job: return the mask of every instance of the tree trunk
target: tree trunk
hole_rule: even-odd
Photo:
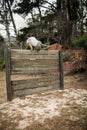
[[[38,6],[39,15],[40,19],[40,23],[41,31],[41,37],[43,35],[43,31],[42,22],[42,17],[40,7]]]
[[[81,20],[81,27],[80,25],[81,35],[85,34],[84,33],[83,28],[83,18],[84,20],[83,15],[83,9],[82,4],[82,0],[80,2],[80,3],[82,15]]]
[[[16,27],[13,16],[11,8],[11,5],[9,1],[7,0],[7,4],[8,4],[9,11],[13,25],[14,29],[14,31],[17,39],[17,31]]]
[[[66,37],[65,44],[70,45],[71,43],[71,36],[72,34],[73,22],[70,18],[69,13],[70,5],[69,0],[66,0],[66,25],[65,29]]]
[[[9,28],[9,24],[7,20],[6,18],[5,25],[8,38],[8,44],[9,42],[8,46],[10,46],[10,35]]]

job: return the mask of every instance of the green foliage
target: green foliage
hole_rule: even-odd
[[[87,35],[84,35],[79,38],[73,41],[72,40],[72,44],[73,44],[75,48],[80,49],[82,49],[87,50]]]
[[[25,34],[24,33],[22,34],[18,34],[17,39],[17,40],[21,42],[21,41],[25,41]]]
[[[44,36],[39,38],[38,38],[43,44],[47,43],[47,42],[51,45],[55,43],[56,43],[55,39],[50,37],[49,39],[48,36]],[[30,49],[30,47],[28,46],[25,48]]]
[[[4,59],[0,59],[0,69],[6,68],[5,67],[5,63]]]
[[[21,14],[24,16],[28,15],[28,13],[30,13],[34,7],[35,8],[38,7],[43,4],[43,1],[38,0],[40,1],[37,0],[33,2],[30,0],[23,0],[20,2],[16,3],[16,4],[13,10],[15,14],[16,13]]]
[[[51,38],[51,36],[48,40],[48,36],[44,36],[40,38],[40,40],[42,43],[46,43],[48,41],[50,44],[51,45],[55,43],[56,43],[56,42],[55,38]]]
[[[54,44],[55,42],[56,44],[56,40],[53,38],[49,38],[50,45]]]
[[[42,43],[46,43],[47,42],[47,38],[48,37],[44,36],[40,38],[40,40]]]

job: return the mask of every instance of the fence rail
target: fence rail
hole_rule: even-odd
[[[29,50],[25,50],[11,49],[6,48],[5,51],[5,55],[6,73],[6,82],[7,94],[7,98],[9,101],[16,97],[18,97],[34,93],[42,92],[54,89],[62,89],[64,88],[63,77],[63,66],[62,55],[61,51],[55,50],[42,50],[38,52],[33,50],[34,51]]]

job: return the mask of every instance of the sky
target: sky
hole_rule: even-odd
[[[22,18],[22,17],[17,14],[14,14],[14,17],[15,23],[17,27],[17,29],[21,29],[20,28],[27,25],[26,20]]]
[[[26,20],[22,18],[22,17],[17,14],[15,14],[13,15],[16,26],[17,30],[21,29],[23,27],[27,26]],[[6,32],[4,26],[0,24],[0,34],[4,37],[6,37]],[[10,32],[12,37],[13,35],[14,37],[14,31],[12,26],[12,22],[10,26],[11,30]]]

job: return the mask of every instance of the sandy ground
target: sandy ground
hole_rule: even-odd
[[[6,91],[5,78],[5,74],[4,72],[0,72],[0,130],[87,130],[87,73],[83,74],[77,74],[70,76],[71,75],[65,76],[64,77],[64,82],[65,88],[63,91],[61,90],[52,91],[44,93],[38,94],[28,95],[24,97],[20,98],[16,98],[10,102],[7,102],[6,97]]]

